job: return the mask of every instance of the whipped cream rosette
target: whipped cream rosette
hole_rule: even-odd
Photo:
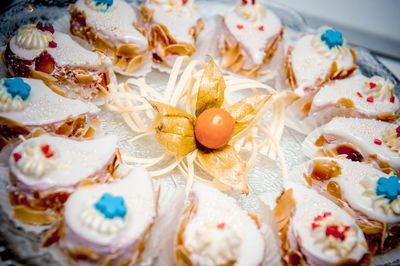
[[[24,222],[37,225],[50,223],[57,218],[70,194],[78,187],[83,184],[102,183],[112,181],[116,175],[115,171],[119,163],[119,155],[116,144],[118,139],[114,136],[108,136],[86,141],[77,141],[62,137],[47,135],[42,135],[38,137],[29,139],[18,145],[12,152],[9,159],[10,175],[10,185],[9,190],[10,202],[14,209],[14,217]]]
[[[204,23],[193,0],[145,0],[141,7],[141,14],[144,26],[148,37],[150,49],[152,53],[153,61],[169,67],[172,67],[177,57],[186,55],[191,56],[196,50],[196,39],[204,27]]]
[[[303,142],[303,152],[309,158],[314,158],[314,156],[329,156],[331,157],[342,156],[353,161],[366,162],[371,162],[376,168],[388,173],[395,172],[399,173],[400,169],[400,158],[399,145],[400,134],[396,131],[400,131],[398,122],[392,124],[387,122],[368,119],[338,117],[334,119],[329,123],[314,130]]]
[[[113,183],[87,186],[81,186],[70,196],[65,204],[64,220],[60,228],[56,228],[46,240],[58,239],[60,247],[78,264],[87,264],[133,265],[140,257],[152,226],[157,215],[158,195],[153,186],[151,178],[144,168],[136,166],[132,168],[129,174]]]
[[[316,35],[306,34],[302,35],[293,46],[289,46],[286,57],[285,62],[286,75],[288,88],[292,89],[297,95],[302,96],[327,82],[336,79],[342,79],[351,75],[357,68],[355,64],[356,60],[356,55],[352,48],[348,48],[345,40],[340,32],[329,29],[324,32]]]
[[[27,137],[47,132],[76,138],[89,138],[93,136],[96,127],[98,123],[97,116],[100,111],[96,106],[90,103],[63,97],[59,95],[44,84],[41,80],[17,77],[0,80],[0,126],[2,130],[0,134],[1,138],[0,148],[2,148],[8,143],[20,135]]]
[[[140,28],[138,16],[132,6],[131,6],[123,0],[80,0],[69,7],[70,17],[70,33],[82,39],[89,44],[91,48],[104,54],[112,61],[115,71],[124,75],[133,75],[140,72],[146,68],[150,69],[150,54],[148,51],[148,43],[144,31]]]
[[[6,48],[3,52],[3,58],[9,73],[13,76],[42,79],[46,84],[64,95],[79,95],[84,98],[89,99],[97,96],[106,94],[109,90],[108,86],[111,82],[115,82],[115,77],[111,68],[111,64],[110,60],[100,53],[88,51],[72,40],[70,36],[63,33],[55,32],[53,26],[40,23],[21,26],[16,34],[9,39]]]
[[[344,210],[319,194],[315,191],[300,184],[289,182],[285,182],[284,186],[285,190],[278,199],[274,211],[278,220],[279,228],[282,244],[283,257],[284,264],[295,265],[330,265],[347,264],[368,265],[370,258],[368,251],[368,246],[362,231],[352,216]]]
[[[325,157],[320,157],[309,161],[296,168],[289,174],[288,181],[310,186],[342,208],[353,214],[359,227],[363,230],[369,245],[370,251],[380,253],[395,247],[399,244],[400,230],[400,182],[399,177],[392,174],[387,174],[375,168],[370,164],[355,162],[345,159]]]
[[[391,122],[395,121],[399,116],[398,112],[400,107],[399,99],[394,95],[394,85],[390,80],[377,76],[369,78],[361,74],[356,74],[352,76],[341,80],[332,80],[319,88],[293,102],[288,108],[288,118],[285,122],[288,126],[302,133],[307,134],[316,128],[328,122],[333,118],[338,116],[343,117],[354,117],[376,119]]]
[[[222,57],[221,65],[225,68],[248,77],[253,77],[265,75],[270,72],[264,66],[269,63],[276,53],[282,42],[284,29],[279,18],[261,3],[254,1],[248,1],[244,0],[239,2],[236,6],[229,9],[223,17],[217,45],[218,52]],[[284,57],[282,52],[281,57]]]

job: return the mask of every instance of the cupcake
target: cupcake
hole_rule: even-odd
[[[218,51],[222,58],[221,65],[225,68],[251,78],[261,75],[265,75],[269,72],[264,68],[274,56],[282,42],[284,29],[279,18],[271,11],[265,8],[264,4],[253,1],[242,0],[236,6],[229,9],[225,14],[222,20],[221,28],[218,40]]]
[[[366,162],[372,162],[375,167],[382,170],[386,173],[395,172],[399,173],[400,169],[400,121],[392,123],[368,119],[350,118],[336,118],[327,124],[313,131],[303,142],[303,152],[309,158],[316,156],[328,156],[333,157],[338,156],[342,156],[353,161]]]
[[[111,61],[101,53],[91,52],[85,49],[72,40],[70,36],[63,33],[55,32],[53,26],[40,23],[26,25],[20,27],[16,35],[11,37],[8,42],[6,48],[3,52],[3,59],[9,72],[12,76],[42,79],[47,85],[64,94],[64,95],[77,94],[86,99],[90,99],[99,95],[105,95],[109,90],[108,86],[115,77],[111,69]]]
[[[310,186],[326,197],[330,199],[341,208],[353,214],[358,225],[363,231],[369,244],[369,248],[372,253],[381,253],[397,246],[400,242],[400,184],[399,177],[392,174],[387,174],[375,168],[370,164],[366,164],[345,159],[340,159],[325,157],[320,157],[307,162],[303,165],[295,169],[289,176],[288,180]]]
[[[10,177],[10,183],[9,191],[11,204],[14,209],[14,217],[22,222],[39,225],[46,224],[56,220],[70,194],[82,184],[102,183],[113,179],[113,175],[118,163],[117,138],[113,136],[108,136],[92,140],[82,141],[71,140],[67,138],[48,135],[42,135],[38,137],[29,139],[17,146],[12,152],[9,159]]]
[[[336,79],[342,79],[351,75],[357,68],[355,64],[356,60],[356,53],[350,48],[348,48],[345,40],[340,32],[329,29],[322,33],[315,35],[305,34],[300,37],[293,46],[289,46],[286,57],[285,63],[287,82],[287,86],[298,95],[302,96],[327,82]]]
[[[389,122],[393,122],[400,116],[398,113],[400,106],[399,99],[395,96],[393,83],[389,80],[378,76],[374,76],[370,78],[360,74],[356,74],[351,77],[340,80],[332,80],[319,88],[292,103],[288,108],[288,119],[285,123],[292,128],[302,133],[307,134],[317,127],[329,122],[333,118],[338,116],[343,117],[354,117],[375,119]]]
[[[132,75],[146,63],[146,57],[150,56],[148,53],[148,43],[143,30],[139,28],[139,22],[135,10],[127,3],[123,0],[79,0],[69,8],[70,16],[70,33],[82,39],[88,43],[93,50],[101,52],[111,59],[116,72],[126,75]]]
[[[169,67],[172,67],[176,57],[184,55],[191,56],[196,50],[196,40],[199,34],[204,29],[204,23],[193,0],[145,0],[141,7],[141,13],[143,21],[147,34],[152,55],[153,61]]]
[[[20,135],[26,136],[25,137],[47,132],[76,138],[91,138],[95,132],[94,128],[98,121],[97,116],[101,109],[90,103],[71,99],[60,96],[49,88],[40,80],[16,77],[0,80],[0,126],[2,130],[0,134],[1,138],[0,148],[2,148],[8,143]]]
[[[134,167],[128,175],[111,184],[101,184],[93,186],[82,186],[70,196],[65,204],[64,221],[60,230],[61,234],[60,246],[76,263],[94,265],[132,265],[136,263],[141,254],[157,214],[158,195],[154,189],[151,178],[146,170],[140,167]]]
[[[319,194],[315,191],[302,185],[286,182],[285,185],[285,191],[277,200],[277,204],[274,211],[279,223],[279,230],[282,243],[283,259],[284,264],[294,265],[368,265],[370,257],[366,240],[360,227],[356,224],[356,220],[344,210]]]

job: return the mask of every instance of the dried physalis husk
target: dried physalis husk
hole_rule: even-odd
[[[264,105],[268,101],[271,96],[269,95],[260,95],[262,96],[246,97],[238,102],[231,106],[226,107],[226,111],[230,113],[235,122],[235,126],[234,135],[236,135],[245,129],[253,120]]]
[[[205,68],[202,76],[200,81],[199,88],[196,105],[196,116],[198,116],[205,110],[210,108],[221,107],[224,100],[224,93],[226,86],[223,76],[220,70],[211,57],[210,61]]]
[[[227,185],[231,187],[236,190],[240,191],[247,194],[249,192],[246,179],[247,169],[246,163],[241,159],[239,155],[233,147],[228,145],[223,148],[219,150],[205,151],[199,150],[198,155],[200,167],[212,176],[222,183]]]
[[[195,150],[196,148],[196,143],[194,135],[194,117],[180,109],[160,102],[147,100],[159,114],[153,123],[153,127],[155,130],[155,136],[158,142],[169,151],[178,156],[183,156]]]

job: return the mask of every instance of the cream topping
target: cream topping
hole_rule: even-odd
[[[249,54],[254,64],[258,65],[262,64],[265,56],[265,50],[268,45],[280,32],[282,25],[280,19],[272,12],[264,7],[264,5],[260,3],[253,5],[250,4],[244,5],[240,3],[236,6],[228,10],[224,17],[224,21],[229,31]]]
[[[83,210],[80,217],[84,225],[92,230],[96,231],[101,234],[115,234],[123,229],[126,225],[126,219],[119,217],[115,217],[112,219],[108,219],[99,211],[94,207],[94,202],[90,202],[86,205],[86,209]]]
[[[37,29],[35,24],[28,24],[30,25],[26,25],[19,28],[16,38],[16,42],[19,47],[25,49],[31,49],[42,50],[48,47],[49,42],[53,41],[52,40],[52,35],[50,32],[46,31],[39,30]]]
[[[325,79],[331,68],[332,63],[336,62],[339,69],[348,68],[353,65],[353,58],[351,53],[347,53],[344,57],[334,60],[320,54],[312,45],[313,35],[303,35],[296,43],[293,48],[291,59],[294,73],[298,86],[295,91],[298,95],[303,96],[306,92],[303,90],[313,88],[319,79]]]
[[[147,171],[143,167],[135,166],[128,175],[114,183],[108,184],[102,184],[94,186],[81,187],[70,196],[65,205],[64,217],[66,225],[79,238],[75,239],[79,243],[83,243],[99,245],[105,247],[110,251],[114,252],[119,249],[132,245],[136,241],[142,238],[145,231],[154,221],[156,214],[156,208],[155,193],[153,187],[152,180]],[[93,222],[89,225],[82,217],[87,210],[88,204],[92,204],[100,199],[104,193],[109,193],[115,196],[119,196],[123,197],[127,211],[124,218],[125,222],[124,226],[118,227],[118,230],[114,232],[109,231],[111,227],[105,226],[103,218],[99,220],[99,224],[109,228],[106,234],[98,230],[99,226],[93,226]]]
[[[44,190],[55,186],[64,187],[75,185],[83,179],[91,177],[93,178],[100,174],[105,174],[100,171],[110,162],[114,155],[117,147],[117,136],[107,136],[91,140],[83,141],[78,141],[63,137],[48,135],[43,135],[36,138],[29,139],[19,145],[13,150],[13,154],[16,153],[23,155],[24,145],[31,145],[36,146],[45,143],[57,151],[57,160],[63,163],[50,171],[44,172],[40,179],[28,172],[21,170],[13,156],[9,158],[10,170],[16,177],[19,181],[33,189],[37,189]]]
[[[400,154],[400,120],[398,120],[398,121],[392,124],[388,125],[387,129],[386,130],[382,135],[383,136],[383,140],[386,144],[392,151]]]
[[[4,112],[0,112],[0,116],[7,118],[26,126],[37,126],[50,124],[64,120],[69,116],[75,117],[81,114],[88,114],[97,115],[101,110],[94,105],[88,102],[84,102],[63,97],[55,93],[44,84],[43,81],[34,79],[23,78],[23,81],[31,86],[31,89],[29,97],[26,101],[26,105],[23,110]]]
[[[335,60],[342,58],[347,55],[349,51],[346,46],[347,42],[343,39],[343,45],[341,46],[335,46],[331,48],[323,41],[321,39],[322,34],[318,34],[320,35],[315,35],[312,40],[312,47],[322,55],[330,59]]]
[[[23,100],[20,96],[17,96],[13,98],[11,94],[9,94],[3,84],[4,80],[1,80],[0,83],[1,83],[0,88],[0,116],[2,111],[3,112],[20,111],[24,109],[27,104],[27,102]]]
[[[148,46],[146,37],[141,34],[135,27],[137,21],[137,17],[135,12],[129,4],[122,0],[115,0],[112,6],[105,12],[95,10],[88,5],[85,0],[79,0],[75,3],[75,7],[79,10],[85,12],[87,24],[93,27],[96,33],[97,34],[118,47],[123,44],[133,44],[138,46],[141,53],[146,50]]]
[[[183,8],[185,12],[189,12],[192,8],[193,10],[195,9],[194,0],[186,0],[188,1],[180,0],[152,0],[152,2],[162,7],[164,11],[168,12],[172,12],[175,10],[179,10]]]
[[[393,101],[394,93],[394,86],[392,82],[379,76],[374,76],[365,82],[364,92],[366,95],[374,97],[375,100],[378,100],[382,102],[389,102]]]
[[[237,250],[231,254],[238,254],[235,258],[231,257],[236,261],[235,265],[259,265],[262,261],[264,254],[264,240],[254,221],[246,214],[248,213],[238,207],[234,199],[220,192],[216,189],[204,184],[197,183],[192,186],[192,191],[189,197],[191,201],[198,201],[198,206],[196,214],[189,222],[186,227],[184,233],[184,247],[199,247],[199,241],[198,236],[199,228],[203,227],[206,222],[218,225],[222,223],[228,225],[226,233],[230,236],[225,235],[225,232],[218,232],[224,234],[207,239],[218,240],[223,240],[225,243],[213,243],[212,246],[222,248],[228,243],[231,248],[237,246],[230,251]],[[206,256],[202,253],[193,252],[190,256],[191,261],[196,265],[215,265],[210,256]],[[216,260],[222,260],[223,258],[216,255]],[[241,242],[237,244],[240,234],[242,238]],[[226,237],[230,240],[226,242]],[[221,255],[220,251],[218,254]]]

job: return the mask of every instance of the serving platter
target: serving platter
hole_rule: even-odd
[[[42,249],[40,245],[44,228],[40,230],[18,224],[10,220],[6,194],[1,192],[0,201],[1,206],[0,213],[0,250],[1,262],[22,265],[47,265],[69,264],[54,250]],[[39,20],[50,23],[54,23],[67,14],[67,6],[75,1],[48,1],[17,1],[4,10],[0,20],[0,44],[4,45],[10,34],[14,33],[20,25],[35,23]],[[254,167],[248,174],[249,194],[245,195],[237,192],[229,192],[229,194],[238,200],[240,206],[249,211],[259,213],[259,197],[274,198],[281,192],[282,174],[278,161],[273,160],[263,155],[259,155]],[[109,111],[104,105],[100,114],[101,125],[100,134],[116,134],[119,138],[119,144],[122,154],[137,156],[144,156],[158,152],[162,149],[154,139],[147,139],[141,142],[137,142],[132,145],[129,141],[135,135],[126,124],[119,113]],[[285,29],[284,41],[286,46],[292,43],[300,34],[305,32],[314,33],[322,29],[310,28],[299,14],[287,7],[268,1],[261,1],[281,19]],[[378,75],[390,79],[395,86],[395,94],[400,97],[400,81],[366,49],[359,47],[353,47],[357,54],[357,64],[361,72],[367,76]],[[301,154],[301,144],[305,136],[285,127],[280,143],[285,160],[287,169],[291,169],[307,159]],[[184,188],[186,181],[177,169],[168,174],[153,180],[161,186],[160,211],[167,206],[168,201],[177,189]],[[222,15],[233,2],[228,0],[212,1],[206,1],[196,0],[197,5],[208,28],[212,30],[215,24],[215,15]],[[161,94],[165,89],[169,75],[155,69],[146,76],[146,82]],[[390,265],[396,265],[400,263],[400,249],[398,248],[384,255],[374,257],[372,264],[377,265],[385,264]],[[0,157],[0,191],[4,192],[8,171],[4,157]],[[142,260],[141,264],[150,264],[163,265],[157,258],[148,258],[148,260]],[[4,66],[0,66],[1,78],[7,75]],[[120,82],[126,81],[124,77],[118,77]],[[138,6],[139,2],[133,0],[132,4]],[[238,98],[246,95],[237,95]]]

